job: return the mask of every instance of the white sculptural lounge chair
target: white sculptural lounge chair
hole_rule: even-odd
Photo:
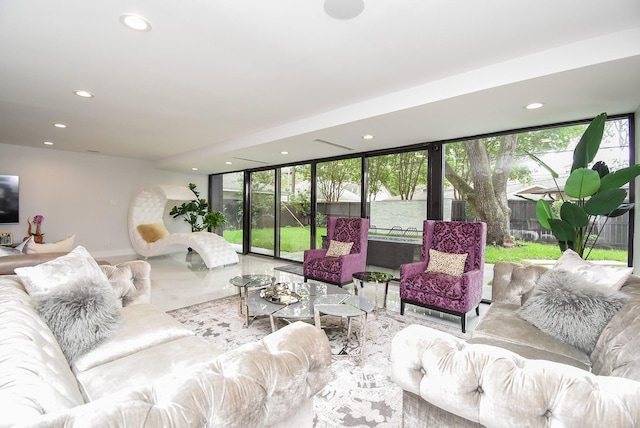
[[[187,247],[191,248],[201,256],[206,266],[210,269],[216,267],[238,263],[239,259],[235,250],[225,239],[215,233],[207,232],[179,233],[168,233],[163,218],[168,201],[177,202],[187,201],[196,199],[195,195],[188,187],[171,185],[151,185],[142,189],[133,198],[129,210],[128,226],[131,243],[136,252],[145,258],[182,251]]]

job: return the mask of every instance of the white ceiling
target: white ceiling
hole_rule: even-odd
[[[365,12],[351,20],[337,20],[324,13],[323,0],[109,0],[1,0],[0,9],[0,143],[36,147],[46,150],[95,151],[108,155],[154,160],[160,168],[213,173],[340,155],[571,120],[586,119],[605,111],[611,114],[635,112],[640,105],[640,2],[636,0],[549,0],[527,1],[499,0],[366,0]],[[140,33],[124,27],[118,19],[124,12],[145,16],[153,25],[152,31]],[[94,99],[81,99],[72,93],[79,88],[94,93]],[[522,107],[535,100],[546,104],[542,109],[530,111]],[[57,121],[69,125],[63,130],[52,127]],[[374,134],[375,140],[364,141],[361,135]],[[318,138],[346,148],[319,143]],[[51,147],[42,146],[46,140],[56,143]]]

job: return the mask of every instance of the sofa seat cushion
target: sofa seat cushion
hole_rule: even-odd
[[[521,306],[513,304],[493,302],[474,331],[470,343],[484,343],[499,346],[517,353],[526,358],[533,359],[544,359],[572,365],[590,371],[591,363],[588,355],[579,349],[543,332],[519,316],[515,311]]]
[[[17,276],[1,276],[0,281],[0,425],[9,426],[27,424],[38,419],[43,414],[56,412],[82,405],[84,401],[68,363],[53,334],[47,325],[38,315],[31,302],[30,296],[26,294]]]
[[[424,293],[445,298],[449,300],[457,300],[461,299],[463,295],[462,288],[462,278],[441,273],[431,272],[422,272],[413,276],[406,284],[407,299],[413,300],[424,301],[412,298],[413,292],[420,293]]]
[[[136,304],[119,309],[124,321],[120,330],[110,338],[101,343],[88,352],[75,359],[72,364],[72,369],[77,374],[95,367],[157,345],[187,336],[193,336],[195,333],[153,305],[147,304]]]
[[[77,374],[77,380],[81,390],[87,402],[119,392],[125,389],[148,385],[165,376],[175,376],[178,381],[180,376],[184,378],[199,367],[215,360],[222,351],[215,349],[210,343],[203,339],[195,336],[188,336],[147,348],[133,354],[103,364]]]

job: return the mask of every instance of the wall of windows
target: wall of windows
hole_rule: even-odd
[[[478,219],[488,223],[488,243],[499,245],[512,242],[530,242],[554,245],[554,237],[536,221],[535,200],[542,198],[552,201],[561,197],[549,172],[532,161],[531,154],[541,159],[561,175],[556,181],[562,184],[569,172],[574,147],[586,127],[587,122],[568,124],[475,137],[463,140],[420,144],[404,148],[346,156],[342,158],[319,159],[300,165],[289,165],[250,171],[249,191],[237,190],[235,204],[240,204],[239,196],[245,194],[242,210],[236,210],[234,215],[243,214],[245,232],[251,235],[241,250],[301,261],[303,249],[321,247],[326,216],[370,217],[370,240],[420,240],[423,219],[468,220]],[[613,171],[628,165],[633,154],[633,135],[629,135],[633,115],[613,117],[606,123],[605,134],[597,160],[604,160]],[[615,219],[601,220],[595,225],[600,247],[630,251],[633,214],[628,213]],[[223,174],[225,183],[232,181],[238,182],[237,173]],[[241,245],[244,239],[235,232],[233,244]],[[252,207],[248,210],[243,207],[248,203]],[[236,218],[233,225],[240,226]]]

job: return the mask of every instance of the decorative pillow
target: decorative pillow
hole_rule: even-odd
[[[21,243],[14,248],[18,250],[21,251],[19,252],[26,253],[27,252],[28,244],[33,241],[33,236],[30,236]]]
[[[38,244],[32,241],[29,242],[26,247],[27,249],[26,254],[38,254],[56,252],[69,252],[74,248],[75,234],[62,240],[52,243]]]
[[[343,242],[331,240],[328,250],[327,249],[326,257],[337,257],[350,254],[351,249],[353,245],[353,242]]]
[[[114,293],[109,283],[98,280],[93,281],[83,278],[74,280],[63,287],[59,287],[47,293],[38,293],[32,297],[36,309],[45,322],[49,325],[69,363],[118,331],[122,325],[122,318],[117,305]]]
[[[69,283],[81,280],[96,282],[100,281],[109,285],[108,279],[97,263],[84,247],[78,246],[67,254],[44,263],[34,266],[18,268],[14,270],[22,283],[26,291],[30,294],[41,292],[45,292],[65,285]]]
[[[611,319],[629,298],[626,294],[594,284],[588,282],[582,275],[560,270],[552,269],[541,275],[535,285],[532,293],[523,306],[516,311],[520,317],[532,324],[542,331],[582,350],[588,354],[592,352],[602,331]]]
[[[467,253],[460,254],[446,253],[431,249],[429,249],[429,261],[425,272],[430,272],[441,273],[457,277],[463,276],[465,263],[468,256]]]
[[[0,246],[0,257],[4,256],[19,255],[23,253],[21,251],[11,247],[5,246]]]
[[[151,243],[155,242],[169,235],[169,233],[164,224],[156,223],[154,224],[142,224],[137,226],[137,229],[141,236],[146,242]]]
[[[580,274],[586,281],[616,290],[619,290],[632,273],[633,268],[622,268],[597,264],[584,260],[573,250],[567,249],[557,261],[554,265],[553,269],[569,271],[570,272]]]

